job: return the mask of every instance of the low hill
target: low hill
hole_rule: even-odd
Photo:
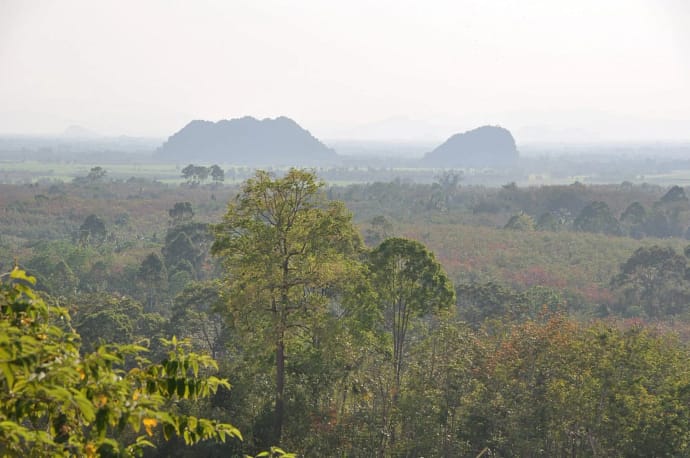
[[[172,136],[156,151],[155,156],[158,160],[189,162],[195,161],[242,165],[313,165],[337,162],[337,156],[334,151],[326,146],[291,119],[284,117],[259,120],[249,116],[241,118],[214,122],[197,120],[191,122]]]
[[[423,160],[424,164],[433,167],[443,167],[504,168],[514,165],[519,156],[513,136],[507,129],[496,126],[484,126],[466,132],[454,135],[441,145],[432,151],[426,154]]]

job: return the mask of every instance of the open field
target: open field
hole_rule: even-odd
[[[69,181],[80,176],[86,176],[91,168],[99,164],[92,164],[68,162],[50,162],[28,161],[17,162],[3,161],[0,165],[0,180],[7,182],[64,181]],[[118,164],[110,164],[105,167],[111,179],[125,180],[131,177],[150,179],[165,182],[181,182],[179,167],[173,164],[153,163],[145,163]]]
[[[0,183],[34,183],[39,181],[68,182],[77,177],[85,177],[93,166],[101,166],[106,169],[109,179],[125,181],[132,178],[142,178],[170,184],[182,184],[181,169],[187,164],[179,164],[152,162],[144,160],[125,163],[58,161],[13,161],[5,160],[0,162]],[[499,186],[513,181],[521,186],[541,186],[569,184],[574,182],[598,184],[627,182],[636,183],[647,183],[665,186],[676,184],[684,185],[690,183],[690,169],[684,168],[673,169],[668,167],[658,170],[651,170],[644,174],[642,170],[627,171],[619,173],[611,172],[604,175],[575,169],[570,171],[546,169],[542,171],[529,169],[524,166],[519,170],[498,172],[490,170],[457,170],[462,176],[462,183],[470,185]],[[387,182],[397,179],[419,183],[433,183],[444,170],[439,169],[387,166],[372,167],[351,164],[346,166],[314,168],[317,174],[331,185],[343,186],[358,183]],[[226,174],[225,183],[239,183],[251,175],[254,169],[249,167],[220,164]],[[286,169],[269,167],[269,170],[281,171]]]

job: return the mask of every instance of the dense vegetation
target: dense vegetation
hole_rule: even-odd
[[[686,237],[690,223],[690,205],[683,188],[634,185],[518,187],[511,183],[497,189],[462,185],[462,176],[448,171],[428,186],[400,181],[326,188],[310,171],[292,170],[281,176],[259,171],[239,186],[224,186],[219,168],[190,165],[182,170],[186,183],[176,187],[144,179],[113,180],[98,166],[74,182],[0,186],[0,270],[14,272],[2,279],[0,435],[7,455],[40,448],[42,454],[102,454],[143,449],[146,456],[243,456],[278,446],[304,456],[683,456],[690,453],[690,392],[689,349],[690,272]],[[184,435],[190,418],[207,420],[197,436]],[[190,370],[192,360],[213,366],[217,360],[217,373]],[[97,414],[107,405],[101,396],[117,400],[120,410]],[[199,439],[240,435],[243,441],[212,442]],[[13,267],[15,262],[37,279],[33,286]],[[144,411],[131,410],[134,396],[147,402]]]

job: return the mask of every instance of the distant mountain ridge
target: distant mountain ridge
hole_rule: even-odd
[[[155,157],[161,160],[190,162],[197,161],[243,165],[317,165],[337,162],[338,158],[334,150],[329,148],[290,118],[280,117],[273,119],[268,118],[261,120],[247,116],[240,118],[215,122],[198,120],[192,121],[168,139],[155,153]]]
[[[471,167],[475,168],[486,167],[505,168],[513,165],[517,162],[519,155],[514,138],[508,129],[497,126],[483,126],[472,130],[454,135],[432,151],[426,154],[423,160],[424,164],[435,167]]]

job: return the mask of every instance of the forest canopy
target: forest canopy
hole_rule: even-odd
[[[0,383],[3,387],[0,429],[8,456],[40,449],[44,455],[108,456],[112,452],[158,456],[237,456],[291,452],[304,456],[479,456],[530,456],[540,449],[545,456],[677,456],[686,454],[690,425],[687,326],[690,303],[687,242],[678,237],[690,223],[684,189],[615,185],[599,187],[579,184],[546,188],[522,188],[511,182],[497,189],[464,186],[461,174],[445,172],[430,186],[400,181],[330,187],[311,170],[256,171],[238,186],[218,181],[171,186],[149,181],[117,182],[104,173],[92,181],[23,187],[3,186],[2,259],[17,256],[22,267],[3,277]]]

